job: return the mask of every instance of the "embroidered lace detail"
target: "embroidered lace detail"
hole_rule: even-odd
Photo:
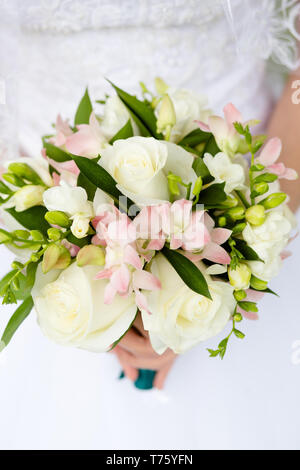
[[[245,117],[257,116],[263,118],[267,112],[270,100],[264,80],[264,59],[272,55],[274,59],[290,66],[295,65],[297,32],[295,28],[295,21],[300,6],[292,0],[238,0],[0,0],[0,81],[5,82],[6,92],[6,104],[0,104],[0,146],[10,155],[15,156],[18,141],[27,152],[38,152],[40,148],[40,135],[49,131],[49,123],[54,121],[58,111],[66,117],[72,116],[84,89],[88,84],[92,98],[101,98],[106,91],[110,90],[103,77],[107,77],[120,86],[132,92],[137,92],[136,84],[140,80],[150,83],[158,74],[174,86],[187,87],[208,94],[211,106],[217,109],[227,101],[233,101],[244,110]]]

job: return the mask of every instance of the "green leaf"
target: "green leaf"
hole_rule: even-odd
[[[11,195],[13,192],[12,190],[1,181],[0,182],[0,193],[3,194]]]
[[[83,238],[79,239],[76,237],[71,233],[67,236],[67,240],[71,243],[80,247],[81,248],[89,243],[90,238],[88,236]]]
[[[210,357],[216,357],[218,356],[220,352],[219,350],[215,350],[209,349],[207,347],[207,351],[210,353]]]
[[[274,291],[269,288],[263,289],[265,290],[260,290],[256,289],[251,286],[251,289],[256,291],[259,292],[267,293],[272,294],[278,297],[280,297],[279,294],[278,294]]]
[[[203,154],[208,153],[212,155],[213,156],[214,156],[221,151],[220,150],[213,135],[211,135],[204,149],[204,150]]]
[[[258,176],[254,179],[254,184],[261,183],[261,182],[270,183],[276,181],[278,178],[278,176],[273,173],[265,173]]]
[[[221,341],[218,346],[219,349],[226,349],[228,342],[229,338],[227,337]]]
[[[245,257],[243,258],[249,261],[259,261],[264,262],[252,248],[250,248],[244,240],[242,240],[235,238],[236,247],[240,253]]]
[[[196,147],[194,146],[198,145],[203,142],[207,142],[211,137],[213,135],[209,132],[205,132],[200,129],[195,129],[184,137],[178,144],[178,145],[183,146]]]
[[[214,206],[219,204],[226,200],[227,196],[224,190],[225,184],[225,182],[221,183],[213,184],[204,190],[201,191],[199,199],[199,203],[210,206]]]
[[[40,206],[35,206],[22,212],[18,212],[13,208],[5,210],[20,223],[23,227],[29,230],[40,230],[43,234],[47,235],[47,230],[51,227],[48,223],[44,218],[47,211],[46,207]]]
[[[18,278],[20,285],[19,289],[14,291],[17,300],[23,300],[27,298],[30,294],[35,281],[36,271],[39,263],[35,263],[31,262],[27,267],[26,272],[26,276],[22,273],[19,274]]]
[[[134,96],[129,94],[116,86],[108,80],[108,81],[113,87],[122,101],[131,112],[134,119],[139,126],[143,136],[153,136],[158,139],[163,139],[162,134],[157,133],[157,120],[154,113],[153,109],[148,105],[145,102],[141,101]]]
[[[247,312],[258,312],[258,310],[257,306],[255,302],[243,301],[241,301],[237,303],[240,307],[241,308]]]
[[[236,329],[233,329],[233,332],[237,338],[242,339],[245,337],[245,334],[240,331]]]
[[[198,177],[201,176],[202,180],[204,184],[207,184],[213,181],[214,179],[210,174],[210,173],[202,158],[201,157],[197,157],[194,161],[192,166],[195,172]]]
[[[82,173],[97,187],[101,189],[112,197],[117,204],[119,204],[119,198],[124,195],[118,190],[116,186],[116,182],[108,172],[103,168],[95,162],[88,159],[84,157],[73,156],[72,157],[75,162]],[[128,198],[128,205],[134,204]]]
[[[20,306],[19,306],[10,319],[6,327],[2,336],[0,344],[0,348],[2,349],[8,345],[15,332],[31,311],[33,307],[33,300],[31,296],[26,298]]]
[[[0,281],[0,296],[3,296],[7,287],[8,287],[11,281],[11,280],[17,272],[19,270],[15,269],[5,275]]]
[[[82,124],[88,124],[89,122],[90,114],[91,114],[93,110],[91,101],[89,95],[87,87],[84,95],[80,102],[75,115],[75,119],[74,122],[75,126]]]
[[[47,156],[53,160],[57,162],[63,162],[71,160],[72,158],[69,154],[52,144],[48,142],[44,141],[43,145],[46,151]]]
[[[88,199],[89,201],[93,201],[97,187],[81,172],[78,177],[77,180],[77,186],[79,186],[85,189],[87,193]]]
[[[187,286],[195,292],[208,298],[211,299],[211,297],[206,280],[202,273],[193,262],[175,250],[171,250],[165,246],[162,250],[162,252],[166,258],[170,263]]]
[[[133,132],[132,124],[130,118],[125,125],[112,137],[109,143],[112,144],[117,140],[130,138],[131,137],[134,135]]]

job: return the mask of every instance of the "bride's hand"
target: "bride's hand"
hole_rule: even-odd
[[[134,381],[138,378],[138,369],[151,369],[157,371],[154,381],[154,387],[161,389],[163,388],[165,380],[172,366],[176,356],[169,348],[164,354],[158,355],[153,349],[150,342],[148,334],[143,327],[141,318],[139,315],[134,323],[134,325],[126,334],[118,344],[112,351],[117,357],[127,378]]]

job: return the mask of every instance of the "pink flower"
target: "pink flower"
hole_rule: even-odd
[[[68,120],[63,120],[60,114],[57,116],[55,128],[56,130],[56,134],[55,136],[50,138],[49,141],[52,144],[58,147],[62,147],[66,144],[67,138],[73,134],[73,132],[68,123]]]
[[[198,122],[200,129],[206,132],[211,132],[214,136],[216,140],[218,146],[223,152],[231,154],[237,151],[240,140],[240,137],[235,128],[233,124],[235,122],[242,122],[242,117],[240,113],[234,106],[231,102],[223,108],[225,119],[218,116],[208,116],[208,125],[199,121]]]
[[[56,171],[52,175],[54,186],[58,186],[62,180],[71,186],[76,186],[78,176],[80,172],[76,164],[73,160],[62,162],[57,162],[49,158],[46,153],[46,149],[43,148],[41,152],[42,155],[48,162]]]
[[[140,291],[140,289],[154,290],[161,287],[159,280],[150,273],[143,270],[144,266],[144,257],[140,254],[138,250],[136,225],[132,222],[126,214],[121,213],[118,209],[111,205],[110,210],[105,210],[94,218],[92,223],[95,228],[97,233],[93,241],[106,247],[105,265],[103,269],[97,274],[96,279],[108,279],[109,281],[105,289],[104,298],[104,302],[108,304],[112,302],[116,294],[126,296],[134,293],[136,297],[136,302],[138,307],[148,309],[144,295]]]
[[[198,120],[197,122],[201,130],[205,132],[211,132],[214,136],[217,144],[219,148],[230,156],[233,156],[237,152],[241,138],[241,137],[234,127],[234,123],[237,122],[241,123],[244,125],[253,125],[257,124],[257,121],[252,120],[244,122],[241,114],[235,107],[232,103],[228,103],[223,109],[224,114],[224,118],[217,116],[208,116],[208,125]]]
[[[281,153],[282,147],[281,140],[276,137],[270,139],[266,144],[262,150],[259,157],[258,156],[257,162],[265,166],[270,172],[275,174],[281,179],[294,180],[298,178],[297,172],[290,168],[286,168],[283,162],[279,162],[281,163],[276,163]]]
[[[77,126],[78,131],[69,136],[66,141],[66,147],[69,152],[75,155],[83,156],[89,158],[93,158],[97,157],[107,142],[102,132],[98,121],[96,115],[92,112],[89,120],[89,124],[82,124]]]

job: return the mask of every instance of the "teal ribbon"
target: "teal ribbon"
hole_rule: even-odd
[[[145,369],[139,369],[139,374],[137,379],[134,383],[135,387],[141,390],[149,390],[153,388],[153,384],[156,372],[156,371]],[[123,370],[120,375],[119,379],[121,379],[125,377]]]

